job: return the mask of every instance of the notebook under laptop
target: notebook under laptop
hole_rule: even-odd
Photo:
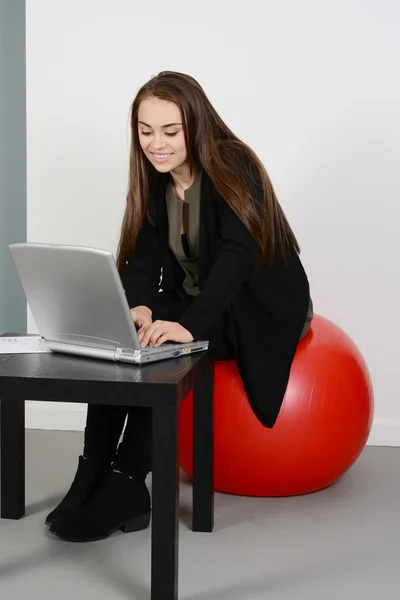
[[[41,337],[41,346],[52,351],[108,360],[140,364],[178,357],[193,352],[208,350],[208,341],[197,341],[187,344],[165,343],[156,348],[141,348],[120,277],[112,253],[105,251],[86,247],[50,244],[20,243],[9,246],[30,307]]]

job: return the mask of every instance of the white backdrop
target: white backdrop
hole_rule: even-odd
[[[129,0],[27,0],[28,224],[28,241],[79,244],[116,250],[126,193],[129,143],[128,110],[141,84],[162,70],[178,70],[195,76],[228,126],[257,152],[269,173],[279,199],[301,243],[303,262],[309,275],[316,312],[333,320],[353,338],[367,361],[375,389],[376,404],[375,421],[369,443],[400,445],[399,358],[400,318],[399,260],[400,256],[398,167],[400,131],[399,115],[400,97],[398,70],[400,8],[398,2],[385,0],[272,0],[239,2],[206,0],[199,5],[180,0],[141,2]],[[84,422],[84,406],[31,403],[27,412],[27,426],[82,429]],[[29,331],[37,331],[29,314]]]

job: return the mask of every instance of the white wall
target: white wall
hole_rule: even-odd
[[[280,200],[301,243],[303,260],[311,282],[315,309],[345,329],[359,346],[370,368],[376,395],[376,417],[370,443],[400,445],[400,419],[398,349],[400,337],[400,300],[399,277],[400,237],[398,233],[400,215],[398,166],[400,130],[399,119],[400,94],[398,73],[400,5],[395,1],[370,0],[280,0],[249,0],[245,3],[207,1],[195,4],[177,0],[144,2],[93,0],[27,0],[28,212],[28,241],[85,244],[115,251],[125,202],[129,143],[128,112],[131,101],[142,84],[161,70],[177,70],[191,74],[200,82],[218,112],[236,134],[253,147],[266,166]],[[28,408],[27,423],[31,427],[83,428],[84,407],[42,405],[35,403]],[[36,330],[30,317],[30,331]]]

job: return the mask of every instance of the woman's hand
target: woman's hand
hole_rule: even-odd
[[[130,311],[133,321],[138,330],[138,334],[142,330],[148,328],[152,323],[152,311],[148,307],[144,306],[133,307]]]
[[[157,347],[167,341],[182,343],[190,343],[194,339],[191,333],[178,323],[176,322],[158,320],[143,329],[138,334],[142,347],[146,347],[148,345],[151,347]]]

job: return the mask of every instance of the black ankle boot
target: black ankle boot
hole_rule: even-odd
[[[107,473],[100,486],[83,508],[74,515],[52,524],[50,531],[66,540],[76,542],[94,541],[104,539],[119,529],[126,533],[144,529],[149,526],[151,505],[149,492],[144,481],[132,478],[123,473],[115,472],[110,469]]]
[[[79,456],[79,464],[74,479],[70,488],[66,495],[59,505],[48,515],[45,522],[49,525],[74,514],[84,506],[91,496],[98,488],[110,465],[111,464],[99,458],[83,458],[83,456]]]

